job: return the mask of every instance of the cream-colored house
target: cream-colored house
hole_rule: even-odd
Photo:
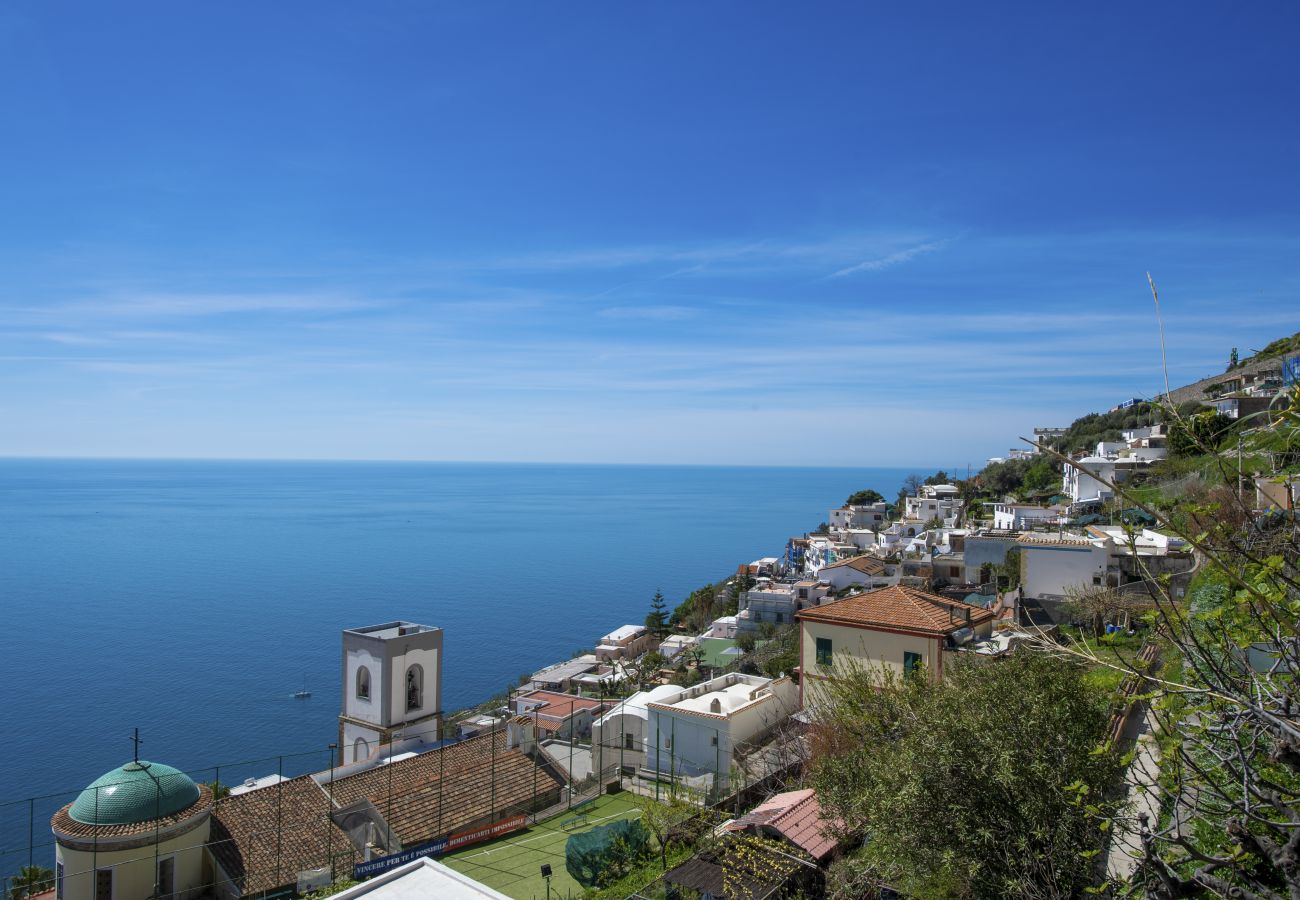
[[[991,634],[995,613],[987,609],[907,587],[893,585],[799,612],[801,663],[801,700],[804,706],[815,703],[819,684],[854,667],[890,669],[901,675],[923,666],[931,679],[941,679],[945,653]]]

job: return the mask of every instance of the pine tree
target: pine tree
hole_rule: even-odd
[[[651,611],[645,619],[645,626],[658,638],[664,638],[668,633],[668,618],[666,601],[661,590],[657,590],[651,602]]]

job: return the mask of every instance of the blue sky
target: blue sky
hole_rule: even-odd
[[[1221,371],[1228,354],[1300,329],[1300,129],[1295,4],[460,3],[69,3],[31,0],[0,10],[0,94],[5,165],[0,176],[0,455],[437,459],[834,465],[977,465],[1031,430],[1158,390],[1163,378],[1146,270],[1160,285],[1174,383]]]

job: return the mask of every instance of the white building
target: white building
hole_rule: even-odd
[[[1110,499],[1115,493],[1103,481],[1113,483],[1116,475],[1116,461],[1097,456],[1088,456],[1075,461],[1077,465],[1064,465],[1062,487],[1063,493],[1070,497],[1072,503],[1078,503]]]
[[[699,637],[692,635],[673,635],[660,642],[659,653],[666,659],[672,659],[683,651],[697,646],[699,642]]]
[[[830,589],[837,591],[856,584],[868,588],[881,587],[897,582],[896,566],[874,557],[863,555],[848,558],[824,567],[818,572],[818,579]]]
[[[1023,534],[1018,539],[1021,555],[1021,588],[1025,597],[1043,600],[1062,600],[1073,590],[1100,587],[1118,588],[1128,583],[1190,568],[1191,558],[1186,554],[1184,540],[1149,529],[1130,532],[1119,526],[1090,526],[1081,534]]]
[[[619,702],[595,722],[592,727],[592,747],[600,747],[606,759],[617,759],[617,765],[627,770],[633,770],[645,767],[647,744],[647,725],[649,714],[648,704],[667,696],[674,696],[682,689],[673,685],[659,685],[647,691],[637,692]]]
[[[872,526],[887,521],[887,502],[881,501],[873,504],[847,506],[831,510],[828,516],[828,524],[831,529],[836,530],[856,529],[860,528],[868,529]]]
[[[917,496],[905,498],[904,519],[913,522],[926,523],[937,518],[947,527],[956,527],[960,523],[965,504],[959,497],[959,489],[953,485],[923,485]]]
[[[738,633],[738,620],[736,615],[719,617],[711,623],[710,628],[700,637],[707,638],[734,639]]]
[[[380,625],[344,630],[342,645],[342,711],[339,717],[339,763],[345,765],[366,759],[383,743],[389,743],[397,731],[406,741],[420,736],[430,743],[438,740],[441,721],[441,674],[443,631],[439,628],[402,621],[395,621]]]
[[[1021,530],[1031,528],[1035,525],[1054,523],[1060,516],[1060,510],[1029,504],[997,503],[993,505],[993,528],[1004,530]]]
[[[798,709],[799,691],[788,676],[775,679],[736,673],[730,673],[689,688],[675,687],[646,701],[646,769],[672,776],[695,776],[712,773],[719,789],[725,788],[735,752],[740,745],[763,737]]]

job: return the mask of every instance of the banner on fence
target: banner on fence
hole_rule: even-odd
[[[356,864],[354,868],[354,879],[360,880],[426,856],[435,856],[508,834],[523,828],[527,823],[527,816],[521,814],[478,828],[466,830],[410,847],[396,853],[366,862]]]

